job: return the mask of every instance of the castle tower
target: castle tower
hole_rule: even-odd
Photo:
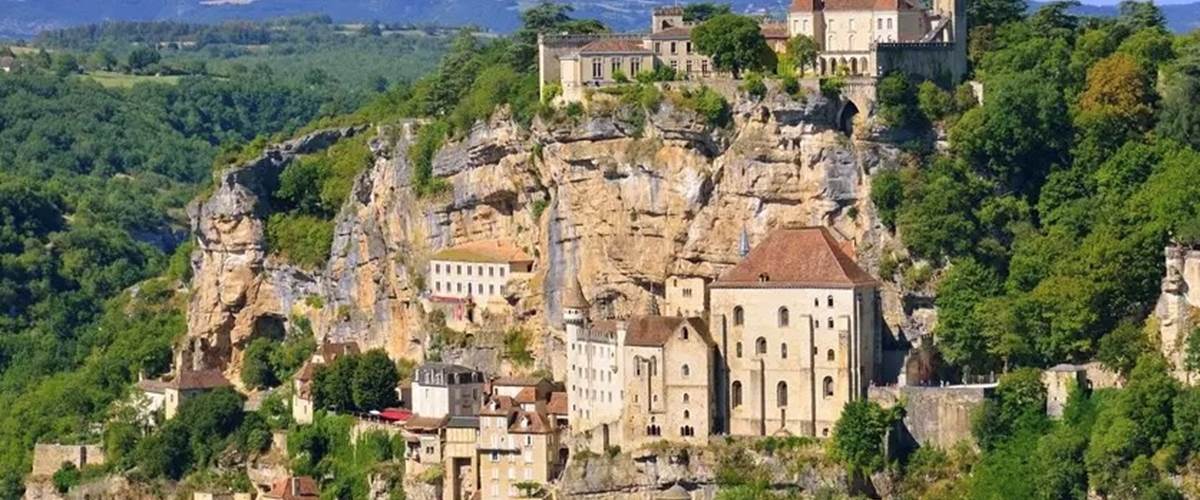
[[[568,341],[580,339],[587,326],[589,305],[582,291],[581,285],[577,277],[571,277],[562,298],[563,318]]]
[[[669,29],[685,27],[684,16],[684,8],[678,5],[655,8],[652,13],[652,33],[658,33]]]

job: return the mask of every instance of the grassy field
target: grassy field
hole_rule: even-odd
[[[106,72],[99,71],[86,73],[85,77],[96,81],[106,88],[129,88],[138,83],[147,82],[153,82],[173,85],[177,83],[181,77],[177,76],[152,76],[134,75],[112,72]]]

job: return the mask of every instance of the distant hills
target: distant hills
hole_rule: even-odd
[[[500,32],[510,31],[518,25],[520,9],[533,4],[537,0],[86,0],[0,0],[0,38],[26,38],[44,30],[111,20],[179,20],[212,22],[231,19],[260,19],[316,13],[327,14],[339,21],[372,20],[450,25],[476,25]],[[654,6],[677,3],[672,0],[566,0],[577,8],[576,16],[597,18],[619,29],[637,29],[646,25],[646,12]],[[1181,32],[1200,28],[1200,2],[1162,6],[1172,29]],[[744,12],[784,12],[790,0],[732,0],[735,9]],[[1078,12],[1091,15],[1114,15],[1116,7],[1084,6]]]

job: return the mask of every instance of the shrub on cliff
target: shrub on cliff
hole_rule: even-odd
[[[399,382],[399,374],[395,365],[388,356],[386,352],[380,349],[374,349],[361,355],[354,372],[352,380],[352,392],[355,405],[360,411],[381,410],[395,404],[397,400],[397,386]]]
[[[883,452],[884,438],[888,429],[900,416],[900,410],[895,408],[886,410],[873,401],[859,400],[846,404],[835,426],[830,444],[831,456],[843,464],[852,473],[861,473],[868,474],[880,470],[884,464],[884,456]]]

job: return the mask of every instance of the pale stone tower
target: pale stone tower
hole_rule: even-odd
[[[580,339],[587,327],[589,304],[584,296],[580,283],[576,277],[572,277],[564,293],[562,304],[564,324],[567,335],[568,341]]]

